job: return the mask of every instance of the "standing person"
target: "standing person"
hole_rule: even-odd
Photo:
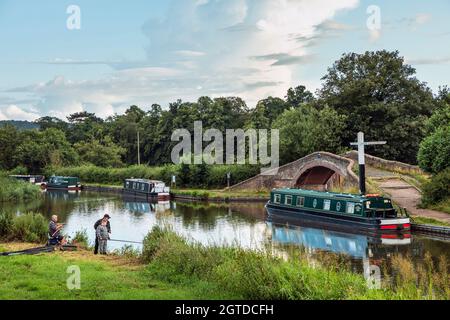
[[[94,229],[97,230],[97,228],[100,224],[101,225],[103,219],[106,219],[107,223],[106,225],[108,233],[111,234],[111,230],[110,221],[108,221],[112,218],[107,214],[105,214],[103,218],[98,220],[94,225]],[[99,246],[99,242],[97,236],[95,238],[95,245],[94,254],[98,254]]]
[[[96,232],[96,238],[98,239],[99,247],[99,252],[102,256],[107,254],[107,242],[109,239],[109,234],[107,226],[108,221],[107,218],[103,218],[105,219],[102,219],[101,224],[97,227]]]

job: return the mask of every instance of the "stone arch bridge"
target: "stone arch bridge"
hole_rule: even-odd
[[[352,170],[354,163],[353,159],[326,152],[316,152],[305,157],[280,167],[276,170],[271,170],[264,174],[260,174],[252,178],[230,187],[231,190],[254,190],[278,188],[299,188],[319,190],[327,190],[333,186],[348,187],[358,187],[359,178]]]

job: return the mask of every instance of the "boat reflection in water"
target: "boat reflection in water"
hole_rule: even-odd
[[[369,284],[371,284],[375,287],[380,285],[381,277],[381,266],[383,261],[395,253],[403,253],[409,250],[412,241],[410,232],[395,234],[388,234],[355,232],[351,233],[348,229],[343,231],[337,228],[326,227],[307,221],[297,220],[291,221],[287,225],[285,219],[278,220],[273,217],[267,220],[267,225],[271,242],[278,247],[282,247],[296,246],[303,247],[308,253],[312,254],[322,252],[330,252],[348,256],[352,262],[353,267],[362,271]]]
[[[136,213],[146,213],[144,214],[153,213],[163,213],[169,210],[173,209],[174,204],[169,201],[158,201],[152,202],[131,200],[124,197],[124,207],[131,212]]]

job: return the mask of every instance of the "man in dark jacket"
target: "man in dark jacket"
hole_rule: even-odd
[[[111,234],[111,230],[110,221],[109,221],[111,217],[107,214],[105,214],[103,218],[98,220],[94,225],[94,229],[97,230],[97,228],[100,224],[101,225],[103,219],[105,219],[107,220],[107,224],[106,226],[109,234]],[[95,238],[95,245],[94,254],[98,255],[99,243],[97,236]]]

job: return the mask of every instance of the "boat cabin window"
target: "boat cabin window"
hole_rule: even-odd
[[[285,196],[285,204],[288,205],[292,205],[292,196]]]
[[[305,198],[303,197],[297,197],[297,204],[295,204],[299,207],[304,207],[305,202]]]
[[[347,202],[347,208],[346,212],[349,214],[354,214],[355,210],[355,203],[353,202]]]
[[[316,199],[314,199],[313,202],[313,207],[316,208],[318,204],[318,200]]]
[[[341,204],[342,203],[338,202],[336,204],[336,211],[340,211],[341,209]]]
[[[280,204],[281,200],[281,195],[279,194],[275,194],[274,197],[274,203]]]
[[[142,183],[141,186],[141,190],[144,191],[145,189],[145,184]]]
[[[331,200],[324,200],[323,207],[323,209],[329,211],[331,206]]]
[[[126,187],[129,188],[130,187],[130,183],[128,180],[126,183]]]

